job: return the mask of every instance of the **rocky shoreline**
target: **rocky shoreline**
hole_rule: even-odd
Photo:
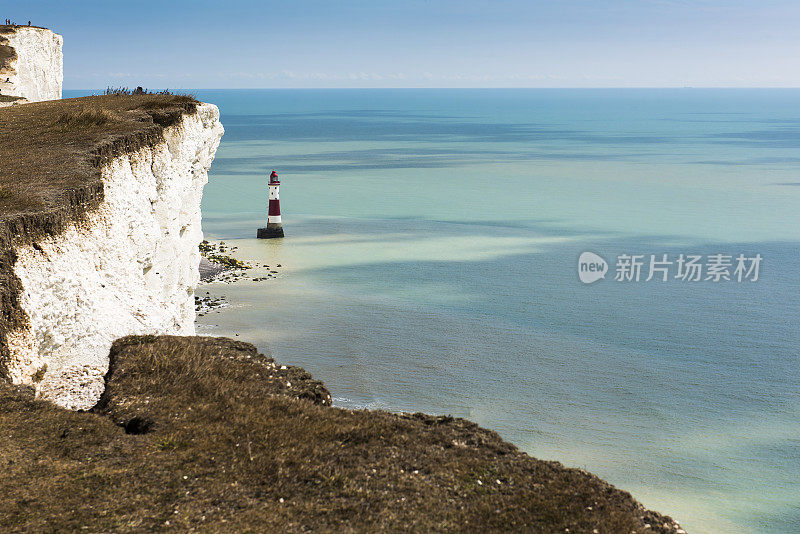
[[[226,245],[224,241],[216,242],[211,242],[204,240],[200,246],[201,255],[199,267],[201,284],[208,284],[219,283],[228,284],[248,278],[254,282],[261,282],[276,278],[279,273],[280,264],[271,269],[268,265],[258,265],[250,261],[244,261],[237,259],[232,255],[238,248]],[[201,287],[195,297],[195,310],[198,316],[201,317],[211,312],[228,307],[229,303],[226,296],[212,297],[207,290],[204,295]],[[250,277],[248,271],[258,269],[259,275]],[[260,268],[269,269],[266,273]]]

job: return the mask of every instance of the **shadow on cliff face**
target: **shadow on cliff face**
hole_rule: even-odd
[[[0,531],[148,531],[171,527],[179,530],[228,531],[419,531],[652,532],[676,532],[674,521],[644,509],[628,494],[583,471],[528,457],[493,433],[459,418],[332,409],[327,389],[302,369],[277,365],[251,345],[221,338],[136,336],[119,340],[113,345],[106,391],[92,413],[71,412],[32,398],[27,390],[0,383]]]

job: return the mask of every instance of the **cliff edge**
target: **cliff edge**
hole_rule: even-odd
[[[0,378],[34,386],[39,395],[71,409],[88,409],[96,403],[102,391],[109,350],[114,339],[129,334],[194,334],[194,289],[199,280],[200,202],[208,171],[222,135],[218,108],[181,95],[115,95],[35,103],[0,109],[0,363]]]

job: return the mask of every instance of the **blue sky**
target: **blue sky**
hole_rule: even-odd
[[[355,0],[215,1],[85,0],[33,1],[5,2],[2,17],[47,26],[65,37],[65,88],[99,88],[111,85],[142,85],[150,87],[195,88],[338,87],[680,87],[684,86],[761,87],[800,87],[800,0],[547,0]]]

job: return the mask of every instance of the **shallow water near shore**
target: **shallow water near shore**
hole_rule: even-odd
[[[629,491],[647,506],[678,519],[691,532],[788,532],[800,530],[800,374],[798,368],[800,301],[800,186],[800,90],[518,90],[288,91],[196,91],[199,99],[219,105],[226,132],[202,200],[205,236],[239,247],[235,256],[265,265],[234,284],[208,283],[198,291],[227,296],[230,307],[198,318],[198,331],[252,342],[281,362],[305,367],[330,388],[336,405],[464,416],[494,430],[530,454],[584,468]],[[613,281],[614,261],[619,254],[667,255],[673,259],[682,254],[763,256],[758,282]],[[264,225],[267,171],[275,167],[280,174],[285,240],[254,240],[256,228]],[[609,276],[589,286],[579,282],[576,262],[583,251],[594,251],[611,264]],[[251,281],[270,270],[279,271],[276,279]]]

